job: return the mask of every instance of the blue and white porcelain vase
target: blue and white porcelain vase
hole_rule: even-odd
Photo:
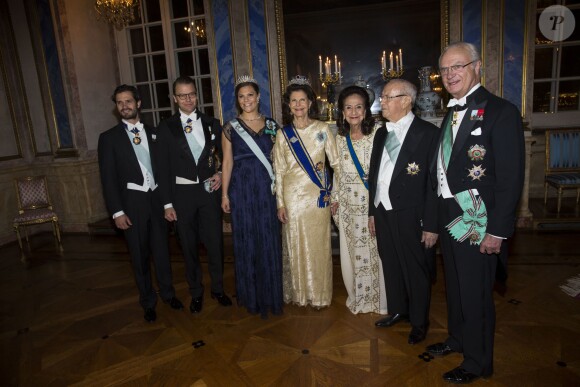
[[[417,96],[415,104],[417,108],[419,116],[422,118],[432,118],[436,117],[436,110],[439,105],[441,97],[436,92],[431,89],[430,76],[432,72],[432,66],[426,66],[419,69],[419,77],[421,85],[420,90]]]

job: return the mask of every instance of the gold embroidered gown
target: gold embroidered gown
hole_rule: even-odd
[[[351,157],[345,137],[338,135],[336,139],[340,168],[340,174],[335,176],[335,182],[333,202],[338,201],[339,205],[337,212],[334,218],[339,230],[341,267],[343,278],[348,295],[346,305],[353,314],[370,312],[382,314],[387,314],[387,303],[384,279],[381,261],[379,257],[376,240],[370,236],[368,225],[369,196]],[[376,129],[371,134],[360,139],[352,141],[353,148],[362,167],[364,172],[368,174],[373,143]]]
[[[298,163],[290,149],[282,130],[278,130],[274,150],[274,162],[276,182],[277,207],[286,209],[288,222],[282,226],[283,268],[283,289],[284,301],[304,306],[309,304],[315,307],[322,307],[330,305],[332,297],[332,262],[331,239],[331,221],[330,206],[319,208],[317,204],[320,193],[319,187],[315,185]],[[315,120],[309,127],[296,130],[302,141],[314,165],[325,163],[326,156],[335,170],[338,162],[335,139],[328,124]]]

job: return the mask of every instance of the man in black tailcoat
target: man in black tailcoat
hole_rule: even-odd
[[[122,85],[115,89],[112,99],[122,119],[121,123],[100,135],[98,146],[98,157],[104,197],[108,209],[117,227],[123,231],[127,242],[136,282],[140,296],[139,301],[145,312],[144,319],[150,323],[156,320],[155,310],[157,295],[152,283],[150,255],[152,255],[161,298],[174,309],[183,309],[182,303],[176,298],[172,280],[172,273],[169,255],[167,222],[164,218],[163,206],[160,199],[158,186],[159,176],[157,168],[158,157],[156,139],[157,135],[154,128],[140,122],[139,113],[141,102],[138,91],[134,86]]]
[[[412,328],[408,338],[409,345],[424,341],[428,328],[431,285],[435,269],[434,245],[437,239],[437,198],[429,179],[429,163],[435,149],[439,129],[434,125],[414,116],[411,110],[416,98],[416,87],[408,81],[397,79],[386,83],[381,96],[382,115],[387,119],[386,128],[381,128],[375,136],[371,158],[369,177],[369,228],[372,236],[376,235],[378,249],[384,273],[389,315],[375,322],[377,327],[389,327],[401,321],[410,321]]]
[[[161,161],[162,169],[161,192],[165,208],[165,218],[169,221],[175,221],[185,261],[186,277],[192,299],[189,310],[193,313],[201,312],[203,305],[203,296],[202,273],[199,255],[199,242],[203,242],[207,250],[209,271],[211,280],[211,296],[224,306],[232,305],[223,288],[223,238],[221,200],[220,194],[221,174],[218,170],[222,128],[218,120],[199,112],[196,86],[192,78],[184,76],[176,79],[173,85],[173,98],[179,109],[177,113],[161,122],[158,129],[162,152]]]
[[[452,97],[449,103],[449,111],[443,122],[443,127],[436,155],[431,162],[431,176],[439,196],[439,208],[441,244],[444,262],[448,310],[448,337],[444,342],[431,345],[426,348],[432,355],[441,356],[454,352],[464,353],[462,364],[443,375],[443,379],[451,383],[466,384],[480,377],[490,376],[493,372],[493,358],[495,319],[493,288],[497,273],[506,274],[507,246],[505,239],[513,235],[516,208],[523,187],[524,167],[524,139],[520,112],[512,103],[493,95],[480,85],[482,61],[477,50],[472,44],[461,42],[450,45],[442,52],[439,63],[443,84]]]

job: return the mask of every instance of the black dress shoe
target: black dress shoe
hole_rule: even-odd
[[[168,300],[164,300],[164,303],[169,304],[172,309],[179,310],[183,310],[184,308],[184,307],[181,301],[175,297],[172,297],[172,298]]]
[[[375,322],[375,326],[380,327],[389,327],[401,321],[408,321],[409,319],[408,315],[398,314],[393,314],[395,315],[390,315]]]
[[[224,293],[213,293],[212,291],[211,296],[212,299],[217,299],[220,305],[225,306],[231,306],[232,304],[232,302],[228,296]]]
[[[412,329],[409,335],[408,339],[408,343],[412,345],[422,342],[425,339],[427,330],[425,327],[412,327]]]
[[[145,321],[151,323],[155,321],[157,316],[155,310],[151,308],[146,308],[148,309],[145,309],[144,317]]]
[[[474,374],[467,371],[461,367],[458,367],[454,369],[443,374],[443,379],[449,383],[460,384],[468,384],[474,381],[481,376]]]
[[[444,356],[457,351],[454,350],[446,344],[444,343],[436,343],[426,347],[426,351],[429,353],[434,356]]]
[[[200,313],[202,309],[203,305],[203,297],[200,296],[200,297],[193,298],[190,304],[189,308],[191,313]]]

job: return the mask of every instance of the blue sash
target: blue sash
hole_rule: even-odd
[[[356,169],[357,169],[358,174],[367,190],[369,189],[368,184],[368,175],[364,173],[364,171],[359,160],[353,147],[352,142],[350,136],[350,134],[346,134],[346,140],[349,151],[354,164]]]
[[[319,208],[324,208],[328,206],[330,201],[330,192],[332,185],[329,181],[327,169],[324,167],[324,172],[319,175],[316,171],[316,169],[300,137],[292,125],[286,125],[282,130],[290,149],[296,160],[301,167],[311,180],[320,190],[320,195],[317,203]]]

